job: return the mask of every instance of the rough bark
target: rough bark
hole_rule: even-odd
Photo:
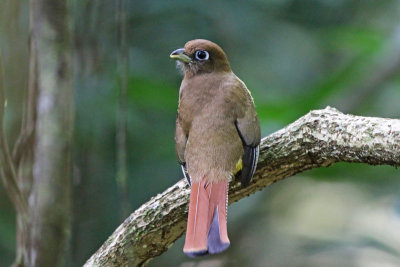
[[[332,108],[328,107],[323,110],[312,111],[286,127],[262,139],[260,156],[256,173],[249,186],[243,189],[238,181],[230,182],[229,199],[230,204],[243,198],[277,181],[294,175],[300,172],[314,168],[329,166],[336,162],[346,162],[363,163],[373,165],[390,165],[396,167],[400,165],[400,120],[346,115]],[[114,232],[90,259],[86,262],[85,266],[140,266],[144,265],[153,258],[165,252],[185,231],[189,193],[189,188],[185,181],[181,180],[143,205],[128,217]]]
[[[71,201],[71,155],[73,96],[71,50],[71,31],[68,19],[67,1],[37,0],[31,0],[31,55],[32,59],[36,64],[36,70],[35,77],[38,91],[37,102],[36,136],[34,148],[33,169],[33,182],[29,200],[29,218],[30,222],[29,229],[30,240],[29,245],[29,266],[59,266],[65,258],[67,241],[69,236],[71,213],[70,209]]]

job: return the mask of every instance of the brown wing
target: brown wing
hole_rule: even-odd
[[[241,182],[243,187],[247,186],[255,172],[257,166],[259,151],[259,146],[261,138],[261,134],[260,125],[252,97],[250,93],[244,84],[244,83],[239,80],[241,89],[245,91],[246,98],[245,105],[242,106],[242,112],[236,120],[235,125],[243,144],[244,152],[242,159],[243,166],[242,171],[242,175]]]
[[[181,166],[183,174],[187,181],[188,181],[189,185],[191,185],[191,182],[190,177],[187,171],[185,157],[184,158],[187,140],[187,136],[184,132],[179,122],[179,118],[178,117],[176,121],[175,140],[175,148],[178,159],[178,161]]]

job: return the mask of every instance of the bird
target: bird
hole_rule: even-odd
[[[184,75],[179,91],[178,115],[176,120],[175,139],[175,150],[185,178],[190,186],[190,198],[185,243],[183,251],[188,257],[196,257],[209,254],[217,254],[226,250],[230,245],[227,230],[227,211],[229,182],[236,173],[241,170],[241,183],[243,187],[248,185],[256,169],[258,160],[261,135],[260,125],[252,96],[246,86],[232,71],[226,55],[220,46],[210,41],[202,39],[196,39],[187,42],[183,48],[176,49],[170,54],[170,58],[176,60],[177,66]]]

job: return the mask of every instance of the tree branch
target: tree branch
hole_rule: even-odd
[[[277,181],[309,169],[329,166],[336,162],[349,162],[364,163],[372,165],[383,165],[400,166],[400,120],[346,115],[332,108],[328,107],[323,110],[312,111],[286,127],[264,138],[261,143],[260,156],[256,173],[249,186],[241,189],[240,182],[230,182],[229,199],[230,204],[243,198]],[[144,265],[153,258],[165,252],[185,231],[189,193],[189,188],[185,181],[181,180],[143,205],[128,217],[86,263],[85,266],[139,266]]]

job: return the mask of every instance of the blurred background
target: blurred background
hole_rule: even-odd
[[[283,127],[309,111],[330,105],[342,111],[359,115],[400,118],[400,1],[313,0],[191,1],[136,1],[128,1],[127,14],[128,79],[127,106],[127,137],[128,155],[127,205],[130,212],[183,177],[174,153],[174,128],[181,77],[169,55],[171,51],[184,45],[186,41],[197,38],[209,39],[219,44],[227,54],[233,70],[247,85],[254,97],[264,136]],[[232,243],[230,249],[221,255],[192,260],[182,254],[183,238],[179,239],[166,253],[150,262],[150,266],[400,266],[400,186],[399,171],[391,167],[354,164],[337,164],[328,168],[312,170],[275,184],[262,191],[230,206],[228,229]],[[120,69],[118,63],[119,44],[117,7],[115,1],[69,0],[74,36],[75,124],[73,154],[73,187],[74,195],[72,236],[67,266],[80,266],[97,250],[124,218],[117,184],[117,126]],[[0,5],[0,48],[3,54],[7,92],[6,128],[10,144],[14,143],[21,124],[22,101],[28,82],[29,2],[21,0],[1,0]],[[9,266],[13,261],[15,250],[15,212],[2,186],[0,189],[0,266]]]

